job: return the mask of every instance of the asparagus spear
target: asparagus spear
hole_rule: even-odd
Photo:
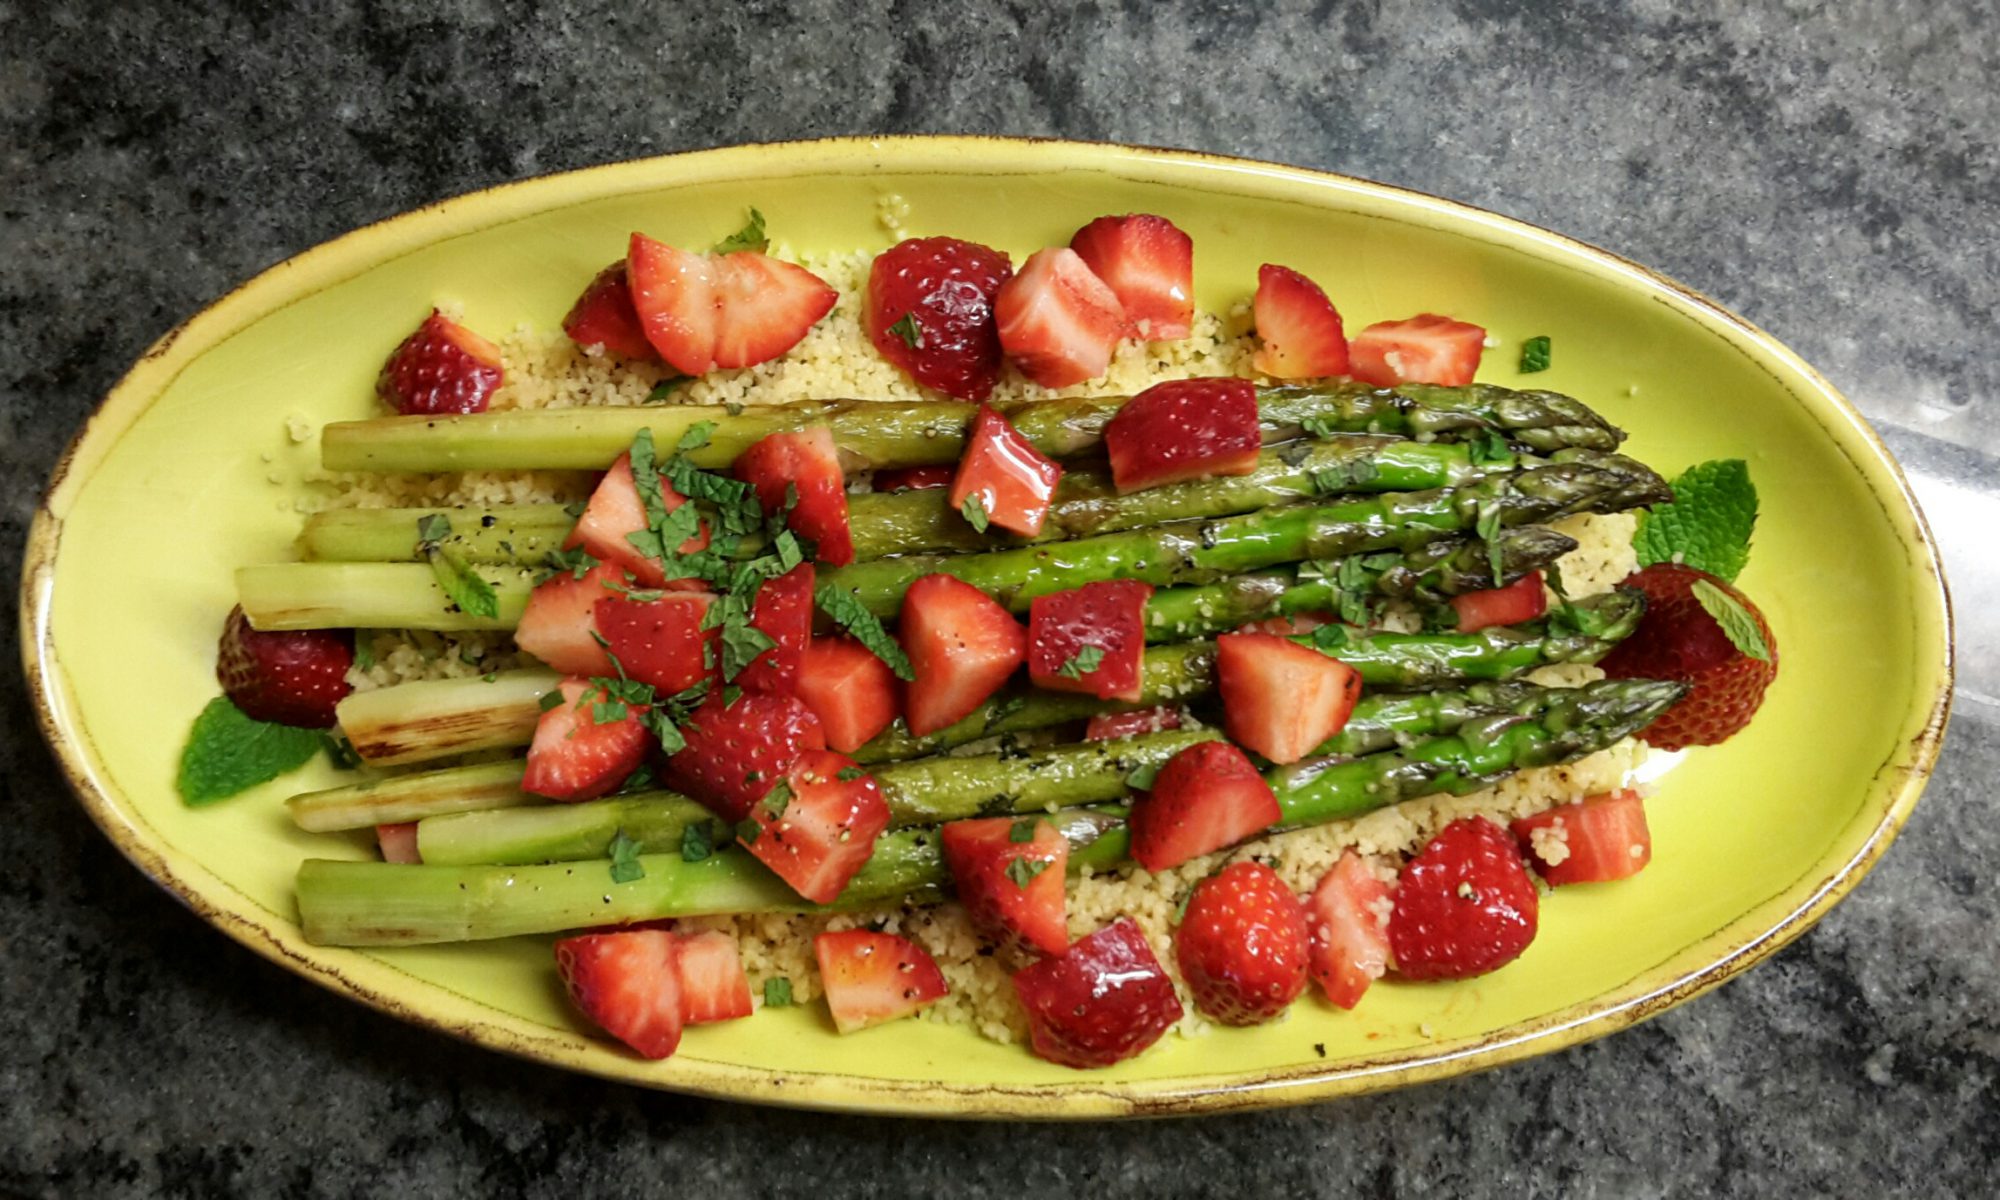
[[[529,668],[470,678],[410,682],[351,694],[338,704],[336,713],[342,732],[361,758],[373,766],[398,765],[480,750],[526,744],[540,714],[540,700],[560,682],[559,674]]]

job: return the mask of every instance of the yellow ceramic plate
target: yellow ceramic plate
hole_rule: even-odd
[[[500,1050],[647,1085],[761,1101],[930,1114],[1068,1117],[1239,1109],[1377,1089],[1488,1067],[1609,1033],[1712,986],[1793,938],[1857,882],[1905,820],[1932,764],[1946,720],[1951,668],[1947,600],[1933,546],[1898,469],[1850,406],[1797,357],[1737,316],[1635,265],[1547,232],[1459,205],[1352,179],[1242,161],[1117,147],[966,139],[892,139],[746,147],[605,167],[470,195],[362,230],[271,269],[161,340],[111,394],[60,465],[32,534],[22,594],[24,651],[46,731],[88,812],[137,865],[205,917],[266,957],[374,1006]],[[1481,378],[1513,385],[1520,340],[1550,334],[1555,367],[1531,382],[1584,397],[1632,433],[1629,449],[1669,473],[1710,457],[1748,458],[1764,505],[1744,586],[1763,606],[1783,651],[1783,671],[1750,732],[1678,764],[1649,808],[1657,854],[1646,873],[1618,885],[1563,889],[1546,900],[1540,938],[1515,966],[1463,985],[1379,985],[1352,1015],[1308,999],[1276,1025],[1168,1041],[1114,1070],[1078,1074],[956,1029],[917,1021],[838,1038],[818,1004],[691,1031],[675,1059],[648,1064],[587,1033],[562,1002],[544,939],[369,953],[308,945],[297,928],[290,881],[303,856],[369,853],[367,845],[296,832],[279,799],[332,778],[323,765],[206,811],[183,809],[172,790],[176,757],[193,716],[214,693],[213,644],[238,565],[287,558],[298,523],[287,485],[313,464],[286,434],[288,417],[319,423],[372,414],[371,379],[385,354],[434,302],[462,303],[473,328],[554,327],[583,283],[639,229],[684,245],[706,243],[756,204],[781,236],[799,247],[886,247],[877,202],[892,193],[906,200],[911,233],[965,235],[1022,256],[1103,213],[1161,212],[1194,235],[1201,303],[1223,308],[1249,295],[1259,263],[1276,258],[1328,284],[1351,327],[1434,308],[1483,324],[1501,340]]]

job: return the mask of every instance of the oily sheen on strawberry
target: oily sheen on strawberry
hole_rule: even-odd
[[[824,737],[816,717],[794,697],[747,692],[726,704],[722,695],[710,696],[679,729],[687,745],[667,759],[667,783],[733,823],[745,819],[753,806],[781,780],[807,750],[824,749]]]
[[[1270,827],[1283,815],[1271,788],[1242,751],[1226,741],[1203,742],[1178,752],[1157,772],[1151,788],[1133,803],[1130,818],[1132,857],[1150,871],[1166,871],[1197,857],[1223,849]]]
[[[1311,935],[1310,973],[1330,1003],[1352,1010],[1372,983],[1385,973],[1390,953],[1386,922],[1392,905],[1392,889],[1357,855],[1349,849],[1322,878],[1307,902],[1308,924]]]
[[[1031,1051],[1048,1061],[1076,1068],[1105,1067],[1136,1055],[1154,1043],[1185,1014],[1172,984],[1137,925],[1129,918],[1121,918],[1071,945],[1064,953],[1046,958],[1012,974],[1012,983],[1029,1019]]]
[[[1076,232],[1069,246],[1115,294],[1126,319],[1127,334],[1151,341],[1183,339],[1191,332],[1193,316],[1193,239],[1167,219],[1150,213],[1099,217]]]
[[[1623,879],[1640,872],[1651,860],[1651,839],[1641,796],[1634,790],[1620,790],[1549,809],[1511,822],[1510,827],[1534,871],[1553,886]]]
[[[887,827],[891,815],[876,781],[849,758],[827,749],[804,749],[784,776],[783,786],[767,791],[763,799],[749,808],[748,820],[758,825],[756,835],[741,834],[744,847],[804,897],[817,903],[831,903],[871,855],[876,837]]]
[[[958,899],[979,931],[1008,948],[1031,947],[1047,955],[1060,955],[1068,946],[1065,881],[1069,843],[1051,822],[1035,817],[1001,817],[950,822],[940,828],[940,842]]]
[[[1388,935],[1398,973],[1415,980],[1463,979],[1494,971],[1517,958],[1533,940],[1538,925],[1538,897],[1512,835],[1484,817],[1468,817],[1448,824],[1404,867],[1395,890]]]
[[[1030,537],[1039,533],[1063,471],[1061,466],[1040,452],[991,406],[982,405],[973,421],[965,449],[951,485],[949,504],[972,520],[976,515],[1001,528]],[[968,502],[977,506],[968,513]]]
[[[856,929],[819,933],[813,944],[830,1013],[840,1034],[846,1034],[909,1015],[947,995],[948,985],[936,963],[921,947],[899,935]]]
[[[1405,383],[1429,383],[1447,386],[1463,386],[1474,381],[1484,346],[1486,332],[1482,327],[1428,312],[1402,320],[1371,324],[1351,340],[1349,347],[1349,371],[1356,378],[1382,387]]]
[[[1026,660],[1033,683],[1044,690],[1079,692],[1110,700],[1137,701],[1141,694],[1141,670],[1145,639],[1144,608],[1153,591],[1152,586],[1127,579],[1094,582],[1032,600]]]
[[[1178,482],[1249,473],[1256,468],[1263,443],[1256,390],[1249,380],[1207,378],[1170,381],[1150,386],[1126,403],[1106,426],[1104,440],[1116,487],[1122,493]]]
[[[736,477],[752,485],[766,514],[782,513],[789,499],[795,501],[786,520],[792,531],[812,544],[818,560],[829,567],[851,564],[854,555],[844,477],[831,431],[822,425],[803,430],[770,434],[753,444],[737,460],[733,468]]]
[[[598,347],[623,357],[645,361],[656,361],[658,356],[645,334],[632,299],[626,260],[621,259],[603,269],[586,287],[563,320],[564,331],[580,346]]]
[[[568,678],[558,684],[559,701],[544,710],[538,719],[521,780],[522,791],[572,803],[596,798],[615,790],[642,764],[651,743],[641,720],[645,707],[613,702],[599,686],[584,679]]]
[[[883,357],[922,385],[964,400],[978,402],[989,397],[1004,361],[993,307],[995,296],[1013,272],[1007,256],[989,247],[955,238],[937,237],[905,240],[876,257],[871,267],[863,316],[869,341]]]
[[[1127,322],[1114,292],[1094,275],[1077,253],[1063,246],[1036,251],[998,292],[994,302],[1001,344],[1008,358],[1029,378],[1044,387],[1061,388],[1103,376]]]
[[[1302,379],[1346,374],[1349,370],[1349,347],[1345,337],[1342,319],[1322,288],[1302,274],[1285,266],[1266,264],[1259,269],[1259,284],[1253,300],[1253,318],[1261,344],[1253,360],[1257,370],[1278,379]]]
[[[968,715],[1004,684],[1022,662],[1026,651],[1026,634],[1016,619],[984,592],[949,575],[933,574],[916,579],[905,593],[900,613],[898,637],[916,676],[906,687],[905,717],[911,734],[928,736]]]
[[[252,628],[240,606],[230,610],[218,645],[217,678],[226,696],[246,715],[258,720],[310,728],[327,728],[335,725],[337,705],[352,689],[345,676],[353,661],[352,632],[344,630],[258,631]]]
[[[1199,1012],[1225,1025],[1252,1025],[1277,1017],[1304,990],[1308,974],[1309,936],[1304,912],[1298,900],[1272,869],[1258,862],[1237,862],[1195,885],[1176,933],[1176,959]]]
[[[1690,692],[1638,735],[1651,745],[1666,750],[1720,743],[1745,727],[1757,711],[1778,669],[1778,647],[1762,614],[1741,592],[1715,576],[1675,563],[1656,563],[1629,576],[1621,586],[1638,588],[1647,596],[1647,608],[1636,631],[1599,663],[1609,678],[1674,679],[1690,684]],[[1736,602],[1754,621],[1769,655],[1768,661],[1753,658],[1737,647],[1694,595],[1695,584],[1708,583]]]

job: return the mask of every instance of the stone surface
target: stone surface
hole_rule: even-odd
[[[1986,348],[2000,295],[1999,12],[1988,2],[1807,4],[1595,3],[1048,5],[982,1],[661,6],[378,0],[317,5],[0,5],[0,538],[19,546],[39,483],[94,402],[149,342],[237,282],[332,235],[457,192],[570,167],[734,142],[869,132],[992,132],[1177,144],[1350,172],[1481,204],[1615,249],[1722,299],[1786,340],[1857,401],[1903,458],[1945,544],[1963,620],[1958,715],[1939,773],[1903,837],[1859,890],[1797,944],[1719,992],[1618,1037],[1495,1073],[1341,1104],[1172,1124],[1035,1127],[887,1121],[761,1110],[631,1090],[525,1065],[420,1032],[341,1000],[256,958],[161,897],[66,799],[9,662],[4,692],[5,867],[0,869],[0,1193],[27,1195],[568,1195],[657,1190],[704,1195],[1373,1193],[1386,1195],[1959,1194],[1989,1190],[2000,1146],[2000,957],[1994,951],[2000,848],[1989,797],[2000,772],[2000,648],[1991,534],[2000,516],[2000,361]]]

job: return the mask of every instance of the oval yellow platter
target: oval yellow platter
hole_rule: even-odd
[[[171,893],[260,954],[382,1010],[501,1051],[650,1086],[763,1102],[932,1115],[1062,1118],[1244,1109],[1386,1088],[1490,1067],[1605,1035],[1715,986],[1796,936],[1848,891],[1884,851],[1915,803],[1944,733],[1952,673],[1948,601],[1933,545],[1899,470],[1856,412],[1804,362],[1738,316],[1634,264],[1551,233],[1467,207],[1362,181],[1252,162],[1122,147],[974,139],[885,139],[742,147],[598,168],[465,196],[358,231],[272,268],[160,340],[107,398],[59,466],[31,535],[23,584],[23,649],[44,729],[85,808],[127,856]],[[288,418],[321,423],[373,414],[372,378],[383,357],[434,302],[459,302],[474,329],[554,328],[579,289],[638,230],[698,244],[757,206],[795,248],[886,248],[877,203],[900,195],[910,233],[972,237],[1022,257],[1102,213],[1160,212],[1194,235],[1200,302],[1221,309],[1248,297],[1260,263],[1274,257],[1328,284],[1351,326],[1438,308],[1484,325],[1507,345],[1550,334],[1555,366],[1531,382],[1582,397],[1632,433],[1629,450],[1669,474],[1711,457],[1749,459],[1763,509],[1743,587],[1761,602],[1783,650],[1783,671],[1747,734],[1679,761],[1649,804],[1656,858],[1633,881],[1557,891],[1545,900],[1540,939],[1509,969],[1459,985],[1381,984],[1353,1014],[1307,1000],[1276,1025],[1168,1040],[1118,1069],[1079,1074],[951,1026],[913,1021],[839,1038],[819,1004],[691,1031],[676,1058],[650,1064],[587,1032],[564,1004],[543,939],[371,952],[315,947],[301,938],[291,892],[302,857],[369,854],[369,845],[297,832],[280,799],[337,778],[323,763],[210,809],[184,809],[173,791],[176,760],[192,718],[214,693],[214,642],[238,565],[291,557],[294,486],[314,462],[287,434]],[[1518,384],[1511,350],[1489,353],[1481,378]]]

